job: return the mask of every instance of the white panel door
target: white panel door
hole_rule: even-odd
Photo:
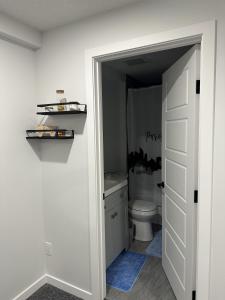
[[[196,93],[196,80],[199,79],[199,69],[200,45],[195,45],[171,67],[163,74],[162,136],[162,179],[165,184],[163,195],[163,249],[162,261],[163,267],[178,300],[191,300],[192,292],[195,288],[195,284],[196,220],[196,204],[194,204],[194,190],[197,189],[197,156],[198,134],[198,100],[199,96]]]

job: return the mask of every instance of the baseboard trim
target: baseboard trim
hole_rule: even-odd
[[[83,299],[86,300],[91,300],[93,295],[89,292],[79,288],[60,279],[55,277],[48,274],[45,274],[23,291],[14,298],[11,300],[25,300],[31,296],[33,294],[40,288],[47,283],[73,295]]]
[[[92,298],[92,294],[89,292],[79,288],[60,279],[55,277],[48,274],[46,274],[46,277],[47,283],[73,295],[81,298],[85,300],[91,300]]]
[[[46,275],[44,275],[41,277],[32,284],[27,288],[19,294],[14,298],[11,300],[26,300],[28,298],[40,288],[45,284],[47,283],[47,280]]]

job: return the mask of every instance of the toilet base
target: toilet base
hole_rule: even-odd
[[[140,241],[151,241],[153,239],[153,235],[151,222],[142,222],[132,219],[132,223],[134,224],[135,228],[135,232],[134,239]]]

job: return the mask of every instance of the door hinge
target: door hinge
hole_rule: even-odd
[[[103,201],[106,197],[105,196],[105,193],[103,193]]]
[[[195,190],[194,193],[194,203],[198,203],[198,190]]]
[[[196,290],[193,290],[192,293],[192,300],[196,300]]]
[[[200,94],[200,80],[196,80],[196,94]]]

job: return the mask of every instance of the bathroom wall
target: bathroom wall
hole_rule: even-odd
[[[161,191],[156,184],[161,182],[161,170],[159,160],[157,162],[157,158],[161,158],[161,127],[162,105],[162,90],[161,86],[152,86],[154,87],[135,89],[129,89],[128,96],[128,145],[130,161],[129,180],[130,199],[136,199],[150,201],[161,207]],[[143,150],[143,156],[147,155],[146,160],[147,158],[148,164],[152,159],[152,167],[145,168],[145,166],[141,165],[135,159],[135,166],[133,159],[136,151],[140,156]],[[153,167],[155,162],[156,169]]]
[[[103,115],[103,124],[104,146],[104,168],[105,172],[118,172],[116,171],[127,172],[127,153],[126,130],[126,80],[125,75],[115,70],[104,64],[103,63],[102,72],[102,93]]]
[[[90,275],[89,221],[88,186],[87,141],[86,115],[74,115],[70,116],[59,116],[46,118],[46,123],[75,130],[75,136],[74,140],[46,141],[42,143],[41,154],[42,182],[45,228],[45,240],[52,243],[53,256],[46,256],[46,265],[47,273],[72,285],[77,289],[78,293],[84,291],[82,298],[86,297],[87,293],[91,290]],[[64,34],[60,36],[57,29],[55,38],[49,40],[48,35],[44,35],[43,43],[46,45],[38,52],[37,59],[37,77],[38,99],[38,103],[48,103],[56,99],[56,89],[65,89],[65,95],[69,101],[78,101],[81,103],[87,103],[84,94],[83,85],[84,69],[78,71],[77,67],[83,59],[84,52],[77,51],[81,45],[82,33],[79,37],[71,36],[67,42],[60,39],[68,38]],[[67,44],[75,43],[74,46]]]
[[[36,111],[36,57],[33,51],[7,41],[0,40],[0,80],[1,84],[0,93],[1,106],[0,115],[1,139],[0,156],[0,167],[1,171],[0,190],[0,281],[0,300],[11,300],[45,274],[45,268],[44,249],[43,244],[44,240],[43,217],[41,186],[41,172],[39,143],[29,143],[26,139],[26,129],[33,128],[36,123],[36,119],[35,115]]]
[[[85,50],[91,48],[158,32],[166,31],[188,25],[214,19],[218,20],[217,27],[216,72],[215,111],[215,128],[214,151],[212,228],[212,250],[210,258],[211,264],[210,299],[221,299],[225,293],[224,277],[225,253],[225,220],[224,216],[225,206],[225,187],[224,183],[225,173],[225,168],[221,167],[225,165],[225,137],[221,130],[225,125],[225,108],[224,93],[225,71],[225,0],[195,0],[185,1],[171,0],[165,1],[159,0],[157,1],[145,1],[103,14],[50,31],[44,34],[42,49],[38,53],[38,69],[39,101],[48,101],[54,97],[56,89],[60,87],[64,88],[69,98],[85,103]],[[47,239],[53,242],[54,255],[47,258],[48,272],[86,291],[91,291],[89,235],[88,224],[89,215],[88,206],[88,175],[87,152],[87,133],[85,124],[82,134],[76,136],[70,152],[69,167],[64,163],[47,161],[43,162],[43,178],[44,198],[49,202],[45,207],[45,225],[47,229]],[[65,195],[54,191],[51,187],[56,187],[56,191],[65,186],[69,188]],[[80,121],[75,118],[71,120],[78,126]],[[50,153],[55,153],[53,145]],[[48,146],[44,151],[48,156]]]

